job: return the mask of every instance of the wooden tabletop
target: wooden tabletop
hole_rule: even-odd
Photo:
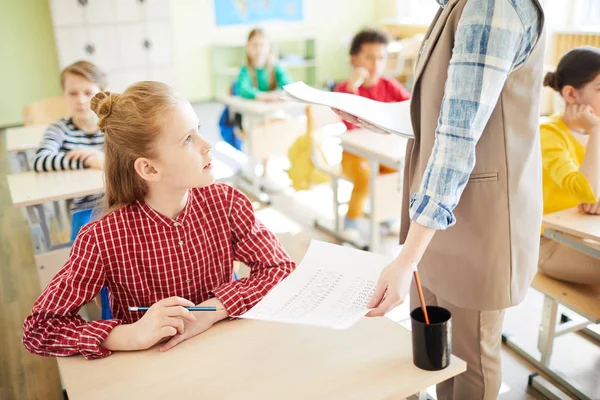
[[[546,215],[543,218],[543,223],[544,227],[575,236],[579,238],[595,240],[596,241],[600,241],[600,216],[591,215],[580,213],[575,208]]]
[[[533,288],[556,300],[561,304],[567,307],[585,317],[594,323],[600,323],[600,285],[593,286],[560,281],[549,277],[538,271],[532,283]]]
[[[411,333],[398,324],[386,318],[369,319],[365,318],[348,330],[340,330],[246,320],[225,321],[218,324],[205,333],[187,341],[165,353],[161,353],[155,348],[146,351],[117,353],[100,360],[88,361],[79,356],[58,358],[61,374],[70,399],[190,399],[252,400],[277,399],[367,399],[371,400],[404,398],[465,371],[466,363],[453,356],[449,368],[435,372],[420,370],[412,364]]]
[[[238,96],[224,96],[217,99],[221,102],[232,108],[237,112],[244,114],[250,114],[260,116],[265,116],[276,112],[283,109],[304,109],[307,104],[290,101],[266,102],[243,98]]]
[[[32,171],[7,176],[8,185],[14,207],[22,207],[41,204],[49,202],[101,193],[104,191],[103,171],[92,169],[38,173]]]
[[[42,139],[44,133],[47,127],[46,125],[35,125],[33,126],[26,126],[6,129],[6,146],[7,152],[17,152],[29,150],[33,150],[38,148]]]
[[[356,129],[347,132],[340,136],[342,146],[345,150],[358,155],[372,157],[387,165],[398,165],[405,157],[407,139],[393,134],[382,134],[362,129]]]

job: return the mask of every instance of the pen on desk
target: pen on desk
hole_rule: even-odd
[[[211,307],[183,307],[186,309],[190,311],[216,311],[223,310],[223,308]],[[149,307],[128,307],[129,312],[130,311],[147,311],[151,308]]]
[[[422,308],[426,324],[429,324],[429,319],[427,310],[422,289],[416,263],[412,263],[412,268],[414,273],[415,281],[417,288],[421,304],[421,308]]]

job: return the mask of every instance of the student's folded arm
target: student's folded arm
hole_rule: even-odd
[[[409,213],[411,220],[423,226],[437,230],[443,230],[455,224],[456,220],[453,211],[457,205],[475,165],[476,144],[480,138],[496,104],[509,73],[525,61],[528,54],[523,54],[528,38],[523,25],[512,4],[506,0],[498,1],[491,11],[487,0],[470,0],[465,7],[458,24],[443,97],[433,149],[424,172],[419,190],[410,198]]]
[[[541,136],[542,161],[544,170],[548,172],[553,181],[565,192],[576,199],[581,203],[596,203],[598,199],[585,175],[581,172],[577,162],[572,157],[563,138],[551,128],[542,126],[540,135]]]
[[[66,356],[80,354],[89,359],[101,358],[110,355],[110,351],[99,346],[116,325],[122,324],[120,320],[103,320],[88,322],[77,314],[80,308],[87,303],[99,293],[105,278],[105,274],[100,256],[93,236],[89,230],[85,230],[78,235],[66,264],[52,280],[35,303],[32,312],[25,320],[22,340],[25,347],[31,353],[46,356]]]
[[[49,126],[44,134],[40,147],[36,152],[33,164],[34,170],[37,172],[55,171],[79,169],[83,169],[85,165],[80,161],[71,161],[67,159],[65,152],[60,150],[64,141],[64,134],[61,129],[57,124],[54,123]]]
[[[293,83],[293,80],[287,71],[281,66],[276,64],[275,69],[275,75],[278,88],[281,88],[286,85]]]
[[[231,317],[236,317],[246,312],[259,302],[274,286],[290,274],[295,267],[295,263],[291,260],[273,233],[266,228],[255,216],[251,203],[247,197],[240,192],[231,188],[231,209],[229,218],[232,234],[232,242],[235,260],[243,263],[250,268],[250,276],[223,285],[212,292],[223,304]]]
[[[236,91],[238,96],[249,99],[255,99],[256,95],[260,93],[260,89],[253,87],[252,79],[246,67],[242,67],[240,71],[236,85]]]

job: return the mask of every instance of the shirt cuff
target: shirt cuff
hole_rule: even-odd
[[[120,320],[99,320],[97,321],[93,321],[85,325],[80,333],[78,343],[79,353],[87,359],[94,359],[103,358],[111,354],[111,351],[100,346],[114,328],[123,322]]]
[[[243,314],[248,311],[243,298],[241,294],[237,291],[236,282],[229,282],[212,291],[212,294],[221,301],[221,302],[231,318],[237,317]]]
[[[415,222],[430,229],[439,230],[444,230],[455,224],[456,220],[454,215],[449,207],[431,197],[431,196],[420,193],[416,193],[411,197],[409,211],[410,219]]]

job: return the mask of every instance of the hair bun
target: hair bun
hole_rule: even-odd
[[[112,109],[113,104],[118,96],[117,94],[113,94],[107,91],[96,93],[96,95],[91,99],[91,108],[98,117],[99,118],[98,125],[101,129],[104,127],[106,118],[110,116]]]
[[[548,72],[545,76],[544,78],[543,85],[549,87],[558,92],[561,88],[561,80],[559,74],[556,72]]]

